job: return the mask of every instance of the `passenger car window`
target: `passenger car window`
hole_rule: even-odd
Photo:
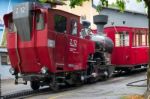
[[[71,19],[71,35],[77,35],[77,21],[73,19],[72,21]]]
[[[115,33],[115,45],[116,47],[123,46],[129,46],[129,33],[125,31],[121,32],[119,32]]]
[[[36,13],[36,29],[39,30],[43,30],[44,28],[44,24],[45,26],[44,21],[44,14],[42,13]]]
[[[148,36],[149,30],[147,28],[146,33],[146,43],[147,47],[149,44],[149,37]]]
[[[59,15],[55,15],[54,18],[54,27],[56,32],[58,32],[65,33],[66,31],[67,22],[67,18],[63,16]]]
[[[138,29],[134,31],[133,36],[134,40],[133,38],[133,44],[131,45],[136,46],[146,46],[147,44],[147,39],[148,41],[147,37],[147,33],[146,30]]]

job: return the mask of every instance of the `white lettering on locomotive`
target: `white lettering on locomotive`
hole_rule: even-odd
[[[78,65],[74,64],[68,64],[68,67],[76,67]]]
[[[70,46],[73,47],[77,47],[77,40],[70,39]]]
[[[56,63],[57,66],[64,66],[64,64],[62,63]]]

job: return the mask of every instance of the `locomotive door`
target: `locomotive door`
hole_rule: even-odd
[[[55,32],[56,36],[55,34],[55,40],[56,44],[54,53],[55,59],[56,70],[60,71],[64,69],[65,63],[65,59],[66,53],[65,55],[66,48],[67,36],[66,38],[67,30],[67,18],[63,16],[59,15],[56,14],[54,17],[54,25],[56,33]]]
[[[81,68],[81,57],[80,52],[78,46],[79,48],[79,39],[78,35],[79,37],[78,30],[78,23],[77,19],[72,19],[70,23],[70,34],[68,36],[68,43],[67,47],[68,45],[67,58],[67,64],[68,70],[80,70]]]

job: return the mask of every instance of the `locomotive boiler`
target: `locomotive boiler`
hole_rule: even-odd
[[[100,79],[107,79],[112,74],[113,68],[111,65],[111,54],[113,47],[113,42],[102,33],[103,27],[107,22],[107,16],[99,15],[94,17],[94,23],[97,24],[98,30],[98,34],[93,34],[88,27],[89,27],[90,23],[86,21],[80,24],[80,17],[76,15],[63,11],[57,9],[53,9],[52,6],[46,7],[42,4],[37,3],[33,2],[24,2],[26,3],[21,3],[13,7],[13,11],[11,13],[4,15],[4,21],[7,33],[7,45],[8,53],[10,58],[11,66],[10,73],[15,76],[15,84],[19,84],[21,83],[25,84],[29,81],[33,90],[37,90],[42,86],[50,86],[54,90],[58,90],[60,85],[78,85],[84,83],[91,83],[96,81]],[[18,79],[22,79],[23,82],[19,82]]]

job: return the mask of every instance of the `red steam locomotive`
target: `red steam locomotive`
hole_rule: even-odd
[[[22,83],[17,80],[19,79],[23,79],[23,84],[27,84],[27,80],[31,82],[31,88],[36,91],[40,86],[44,86],[46,85],[50,86],[54,90],[58,90],[59,86],[67,84],[71,85],[75,85],[80,84],[84,82],[93,82],[101,78],[105,79],[109,77],[113,72],[113,68],[111,65],[111,55],[113,47],[113,43],[112,40],[104,36],[102,32],[104,24],[108,23],[107,22],[107,16],[101,15],[94,16],[94,22],[98,28],[98,34],[92,34],[89,28],[90,22],[84,21],[80,25],[80,17],[63,11],[50,8],[48,8],[38,3],[31,2],[27,2],[23,3],[17,5],[13,7],[13,11],[11,13],[4,15],[4,21],[7,33],[7,44],[8,52],[10,59],[12,67],[10,70],[10,74],[15,75],[15,84]]]

